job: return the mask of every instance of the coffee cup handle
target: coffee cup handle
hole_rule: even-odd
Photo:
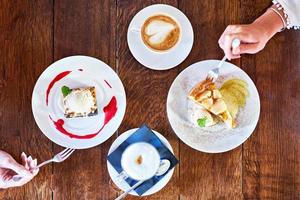
[[[116,181],[120,183],[121,182],[122,182],[128,178],[129,177],[127,173],[124,171],[123,171],[116,177]]]
[[[139,28],[131,28],[130,30],[131,32],[140,33],[141,31],[141,29]]]

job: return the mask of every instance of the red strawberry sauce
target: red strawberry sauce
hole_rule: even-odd
[[[90,139],[94,137],[100,133],[103,129],[115,115],[117,111],[117,101],[115,96],[113,96],[110,101],[103,109],[104,115],[105,113],[104,123],[103,125],[97,132],[84,135],[79,135],[75,133],[72,133],[67,130],[63,127],[64,123],[65,123],[63,119],[59,119],[55,122],[49,114],[50,121],[51,120],[54,124],[56,129],[61,133],[71,138],[80,139]],[[55,83],[59,81],[66,76],[72,72],[70,71],[64,71],[57,75],[50,83],[47,89],[46,94],[46,105],[48,105],[48,100],[49,94],[51,90]],[[111,88],[111,86],[105,79],[105,83]],[[79,71],[84,71],[81,69],[79,69]]]

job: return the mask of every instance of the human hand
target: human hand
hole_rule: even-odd
[[[279,16],[271,10],[268,10],[266,13],[250,24],[242,25],[229,25],[222,34],[219,40],[219,45],[223,50],[226,56],[229,60],[239,58],[241,54],[254,54],[262,50],[270,39],[280,30],[283,26],[282,22]],[[233,39],[239,39],[241,42],[240,46],[236,48],[231,47]]]
[[[36,169],[37,164],[37,160],[35,159],[33,160],[31,156],[27,157],[25,153],[21,154],[22,165],[18,163],[7,153],[3,151],[0,151],[0,188],[5,188],[16,187],[21,186],[27,183],[31,180],[38,174],[39,170],[40,169]],[[13,180],[13,176],[17,174],[21,175],[22,179],[15,181]]]

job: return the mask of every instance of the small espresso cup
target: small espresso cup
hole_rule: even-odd
[[[123,169],[123,170],[119,175],[117,178],[117,181],[120,182],[125,180],[129,177],[133,179],[138,181],[145,180],[152,178],[157,172],[159,168],[161,160],[160,156],[156,148],[150,144],[145,142],[140,142],[132,144],[126,148],[122,155],[121,160],[121,165]]]

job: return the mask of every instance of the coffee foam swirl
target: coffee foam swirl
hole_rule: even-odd
[[[172,31],[173,29],[174,31],[175,27],[173,24],[158,20],[153,20],[155,21],[150,22],[148,26],[146,27],[145,32],[148,35],[150,44],[158,44],[163,42]]]
[[[148,18],[144,23],[141,31],[141,35],[144,43],[151,49],[157,51],[165,51],[171,49],[179,41],[180,35],[180,28],[177,22],[172,18],[166,15],[165,15],[159,14],[161,15],[155,15]]]

